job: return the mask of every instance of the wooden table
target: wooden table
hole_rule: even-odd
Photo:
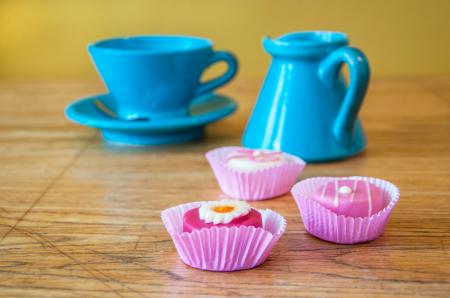
[[[0,81],[0,296],[32,296],[135,297],[189,295],[215,296],[232,295],[283,297],[287,296],[350,297],[355,296],[450,297],[450,77],[421,78],[374,79],[361,114],[369,140],[369,147],[365,153],[345,161],[307,166],[300,179],[315,176],[360,175],[380,177],[394,182],[401,189],[401,197],[382,238],[366,244],[347,246],[328,243],[317,239],[306,233],[291,195],[253,204],[258,208],[270,208],[284,215],[288,221],[288,229],[263,265],[252,270],[230,273],[205,272],[188,267],[181,262],[169,237],[160,220],[160,210],[185,202],[216,199],[222,196],[204,155],[207,150],[224,145],[237,145],[262,80],[240,78],[222,91],[239,99],[241,107],[235,115],[209,127],[204,141],[184,145],[150,149],[118,147],[103,143],[97,131],[76,125],[66,120],[63,114],[64,106],[74,99],[103,91],[97,80],[89,82],[46,81],[22,82]]]

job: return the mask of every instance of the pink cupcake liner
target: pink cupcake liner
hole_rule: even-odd
[[[384,231],[385,226],[391,213],[393,208],[399,200],[400,193],[398,188],[393,184],[387,181],[381,179],[366,177],[350,177],[348,178],[367,181],[377,186],[382,190],[385,200],[389,202],[385,208],[379,212],[369,217],[350,217],[336,214],[310,198],[310,194],[319,187],[328,181],[336,179],[336,177],[318,177],[304,180],[296,184],[292,190],[292,194],[298,206],[306,231],[311,234],[319,238],[324,240],[341,244],[351,244],[370,241],[379,237]]]
[[[186,264],[192,267],[204,270],[217,271],[233,271],[253,268],[263,263],[267,258],[272,248],[285,231],[286,225],[285,219],[280,215],[270,210],[261,211],[263,224],[263,228],[257,228],[249,226],[233,227],[215,227],[196,230],[189,233],[183,231],[183,216],[186,211],[200,206],[203,202],[193,202],[164,210],[161,215],[164,224],[174,243],[181,260]]]
[[[229,168],[226,164],[226,157],[233,151],[242,147],[222,147],[210,151],[206,153],[206,157],[210,164],[221,188],[224,193],[233,198],[245,200],[260,200],[267,199],[279,196],[289,192],[296,181],[300,173],[304,168],[306,163],[298,157],[285,153],[288,160],[286,164],[275,166],[265,169],[258,170],[250,172],[240,172]]]

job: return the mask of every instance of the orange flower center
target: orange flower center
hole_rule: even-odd
[[[233,211],[235,208],[232,206],[218,206],[213,209],[213,210],[218,213],[227,213]]]

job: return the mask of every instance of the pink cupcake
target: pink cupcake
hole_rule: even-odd
[[[381,179],[366,177],[318,177],[304,180],[296,184],[292,189],[292,193],[300,211],[306,231],[319,238],[328,241],[343,244],[351,244],[370,241],[379,237],[383,232],[391,212],[398,200],[400,193],[398,188],[390,182]]]
[[[267,258],[272,248],[285,231],[286,221],[282,216],[270,210],[261,211],[250,207],[246,202],[235,200],[223,200],[208,202],[195,202],[181,205],[167,209],[162,212],[162,220],[174,243],[181,260],[186,264],[192,267],[204,270],[217,271],[233,271],[253,268],[263,263]]]
[[[210,164],[214,172],[222,191],[229,196],[234,198],[246,200],[260,200],[267,199],[279,196],[289,192],[292,186],[305,166],[305,162],[298,157],[285,153],[277,151],[247,149],[240,147],[222,147],[210,151],[206,153],[206,157]]]

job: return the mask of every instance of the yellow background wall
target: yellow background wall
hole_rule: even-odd
[[[334,1],[316,0],[305,1],[283,0],[164,0],[157,1],[128,0],[0,0],[0,78],[23,78],[92,77],[96,75],[87,54],[86,47],[88,42],[107,37],[142,34],[183,34],[204,36],[214,40],[216,48],[232,50],[239,56],[241,64],[241,76],[263,76],[270,58],[261,49],[261,38],[265,35],[277,36],[285,32],[316,29],[342,31],[350,35],[351,43],[363,49],[369,58],[374,75],[397,75],[450,74],[450,0],[403,0],[379,1],[345,0]]]

